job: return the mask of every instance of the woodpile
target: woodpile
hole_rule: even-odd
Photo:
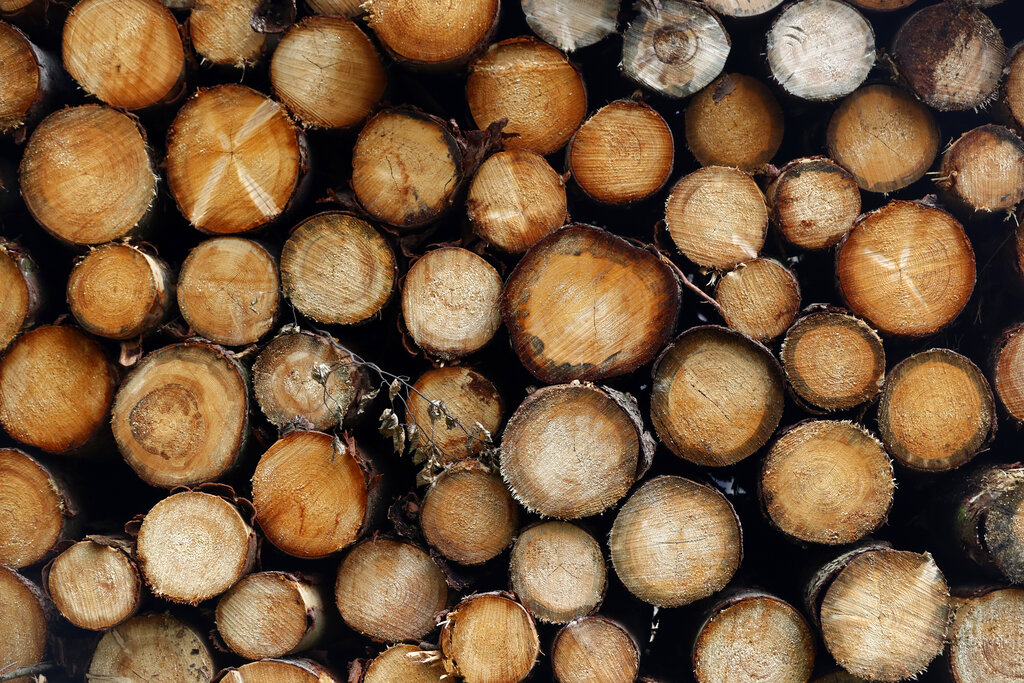
[[[0,0],[0,683],[519,683],[790,683],[919,680],[1024,683],[1024,27],[1017,2],[991,0]]]

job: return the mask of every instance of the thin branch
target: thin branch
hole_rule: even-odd
[[[0,673],[0,683],[8,681],[12,681],[19,678],[29,676],[34,676],[59,667],[55,662],[42,662],[37,664],[18,668],[4,673]]]

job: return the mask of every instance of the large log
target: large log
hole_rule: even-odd
[[[389,53],[402,63],[412,67],[436,70],[446,70],[460,66],[483,48],[490,39],[497,26],[500,8],[499,0],[468,0],[456,3],[437,3],[430,0],[377,0],[365,4],[368,24]]]
[[[136,617],[108,631],[99,642],[92,657],[87,675],[90,680],[115,680],[125,683],[149,683],[160,680],[172,680],[181,683],[211,683],[217,670],[211,651],[204,637],[193,627],[168,614],[151,614]]]

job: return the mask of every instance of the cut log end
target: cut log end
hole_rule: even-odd
[[[1018,325],[1007,330],[1002,336],[996,349],[993,382],[995,390],[1007,412],[1016,422],[1024,422],[1024,325]]]
[[[50,566],[46,578],[46,589],[55,606],[68,621],[80,628],[95,630],[107,630],[125,621],[138,610],[142,597],[142,582],[137,568],[125,549],[114,544],[109,545],[90,540],[77,542],[60,554]]]
[[[994,681],[1010,681],[1021,677],[1024,658],[1024,591],[1012,587],[989,592],[981,596],[957,600],[955,619],[950,630],[949,663],[956,683],[990,683]]]
[[[309,659],[288,658],[290,659],[266,659],[245,664],[237,668],[228,669],[223,678],[218,679],[219,683],[343,683],[343,679],[319,663]]]
[[[65,517],[71,514],[59,484],[39,462],[20,450],[5,448],[0,450],[0,519],[5,520],[0,527],[0,564],[16,569],[37,563],[52,552],[65,533]]]
[[[760,482],[760,494],[766,510],[775,526],[790,536],[801,541],[834,545],[855,542],[874,530],[883,523],[892,503],[895,486],[892,464],[881,443],[864,429],[850,422],[828,421],[803,422],[788,431],[775,442],[764,461]]]
[[[1018,127],[1024,126],[1024,43],[1018,43],[1007,55],[1006,64],[1004,68],[1004,78],[1001,95],[1003,104]]]
[[[42,302],[42,292],[36,275],[37,267],[34,262],[24,250],[12,243],[0,241],[0,290],[6,294],[0,302],[0,351],[4,350],[20,332],[31,326]]]
[[[503,406],[500,395],[494,385],[484,376],[468,368],[457,366],[449,366],[428,371],[415,382],[406,409],[407,422],[418,426],[414,446],[436,446],[444,460],[457,460],[473,456],[481,452],[497,432],[503,417]],[[443,401],[446,411],[459,423],[449,427],[443,415],[431,417],[431,405]]]
[[[932,334],[949,324],[966,305],[974,289],[976,270],[973,248],[960,223],[944,211],[916,202],[896,200],[875,211],[861,217],[839,248],[836,264],[840,291],[850,308],[884,333],[914,337]]]
[[[640,13],[624,32],[621,68],[625,76],[662,95],[673,98],[688,97],[705,87],[721,73],[731,49],[730,39],[719,19],[698,4],[682,0],[671,0],[655,5],[642,5]]]
[[[472,0],[456,3],[438,3],[427,0],[376,0],[372,3],[366,3],[367,22],[383,45],[400,61],[410,66],[440,69],[453,68],[464,63],[483,47],[493,34],[498,21],[500,6],[499,0]]]
[[[157,177],[151,165],[148,148],[139,124],[130,117],[111,108],[98,105],[86,105],[60,110],[44,119],[32,134],[21,162],[19,175],[22,195],[31,214],[49,233],[61,240],[76,245],[98,244],[122,238],[132,232],[148,213],[156,192]]]
[[[572,519],[596,514],[612,506],[624,496],[636,480],[640,459],[640,441],[636,426],[624,409],[610,396],[598,388],[585,385],[561,385],[541,389],[528,396],[510,419],[504,431],[501,452],[501,473],[518,501],[530,510],[555,518]]]
[[[815,407],[826,411],[843,410],[858,406],[874,398],[881,391],[885,370],[885,355],[881,339],[869,325],[857,317],[838,311],[816,311],[800,318],[785,335],[780,354],[788,381],[798,397]]]
[[[44,96],[45,83],[37,51],[24,33],[16,27],[0,22],[0,57],[3,61],[4,69],[0,79],[0,133],[12,132],[25,124],[30,114]],[[4,11],[2,7],[4,3],[0,3],[0,15]]]
[[[764,195],[751,177],[740,169],[721,166],[710,166],[698,170],[682,178],[674,186],[666,202],[665,219],[669,232],[677,248],[694,263],[709,268],[730,269],[742,262],[757,257],[764,243],[767,231],[768,215]]]
[[[431,661],[429,656],[434,653],[422,651],[419,647],[409,644],[397,644],[389,648],[376,657],[367,665],[360,683],[392,683],[399,680],[408,683],[439,683],[445,678],[446,674],[443,664],[439,661]]]
[[[522,0],[521,5],[528,25],[539,37],[563,51],[570,52],[595,44],[616,31],[618,14],[620,6],[618,0]]]
[[[340,565],[335,586],[335,599],[340,614],[349,627],[377,641],[390,643],[420,639],[435,628],[434,615],[447,606],[448,590],[443,573],[426,552],[409,543],[380,538],[375,538],[356,545],[347,555]]]
[[[730,327],[759,341],[769,341],[781,335],[790,327],[800,307],[800,294],[799,285],[793,273],[774,260],[758,258],[743,263],[722,277],[716,287],[715,296],[726,322]]]
[[[0,565],[0,657],[4,670],[30,666],[41,662],[45,653],[49,630],[42,592],[33,584],[13,569]],[[32,683],[36,677],[27,676],[14,679],[12,683]]]
[[[143,480],[153,485],[169,488],[180,485],[192,485],[217,479],[233,466],[239,456],[246,436],[249,405],[246,380],[239,363],[221,349],[202,343],[183,343],[162,348],[143,359],[122,383],[115,400],[112,413],[112,431],[122,456]]]
[[[1010,211],[1024,199],[1024,143],[1018,135],[1007,127],[987,124],[964,133],[944,154],[936,183],[951,201],[953,205],[971,212]]]
[[[674,158],[674,143],[671,129],[658,112],[645,104],[628,100],[617,100],[603,107],[583,124],[570,141],[567,154],[567,162],[570,172],[582,191],[596,201],[609,204],[628,204],[648,198],[662,188],[671,174]]]
[[[746,458],[766,443],[780,421],[784,402],[784,392],[781,368],[765,347],[736,332],[715,326],[704,326],[691,329],[679,336],[663,353],[655,365],[651,404],[651,418],[661,441],[680,457],[700,465],[714,467],[732,464]]]
[[[792,161],[785,165],[766,190],[766,197],[769,204],[773,224],[789,243],[806,250],[818,250],[833,246],[850,230],[861,211],[861,197],[857,182],[850,173],[833,161],[824,157],[811,157]]]
[[[539,637],[533,619],[522,605],[502,594],[486,593],[466,597],[447,616],[442,625],[440,639],[444,665],[447,672],[459,676],[468,683],[514,683],[525,678],[533,668],[540,651]]]
[[[1011,581],[1017,583],[1024,581],[1024,486],[1018,485],[1009,489],[997,497],[988,509],[980,530],[980,539],[983,547],[994,565]]]
[[[259,4],[258,0],[204,0],[195,4],[190,13],[188,23],[188,34],[193,48],[203,60],[215,64],[243,68],[254,65],[262,59],[267,41],[265,35],[252,29],[251,18]]]
[[[781,4],[783,0],[705,0],[705,4],[717,13],[723,15],[734,17],[749,17],[764,14],[771,11]]]
[[[903,188],[920,179],[931,166],[939,150],[939,130],[931,112],[905,92],[895,87],[884,85],[870,85],[859,89],[843,100],[830,119],[827,134],[828,154],[850,172],[863,190],[874,192],[889,192]]]
[[[544,156],[562,148],[585,119],[587,109],[587,96],[581,75],[562,53],[549,45],[533,38],[521,37],[503,41],[491,46],[488,51],[471,65],[466,90],[470,111],[477,126],[483,128],[503,119],[508,121],[502,133],[515,135],[505,140],[505,147],[531,150]]]
[[[635,680],[639,672],[640,654],[636,641],[621,625],[599,616],[592,616],[573,621],[559,631],[552,645],[551,658],[553,671],[559,683],[619,683]]]
[[[995,407],[991,390],[982,372],[967,358],[947,349],[933,349],[912,356],[901,362],[889,373],[879,402],[877,418],[881,435],[889,453],[900,462],[915,469],[940,471],[954,469],[971,460],[989,440],[995,428]]]
[[[87,676],[96,681],[115,680],[127,683],[144,683],[165,678],[183,683],[210,683],[218,670],[205,639],[196,630],[167,614],[152,614],[134,618],[108,631],[99,642],[93,655]]]
[[[721,76],[694,96],[689,103],[685,116],[686,144],[702,166],[731,166],[750,172],[760,171],[774,157],[782,142],[784,129],[784,119],[781,107],[767,86],[753,77],[734,73]]]

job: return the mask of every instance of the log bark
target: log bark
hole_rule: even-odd
[[[115,242],[92,249],[73,266],[68,280],[66,298],[72,314],[85,331],[98,336],[119,340],[136,338],[151,332],[167,318],[175,297],[175,286],[170,269],[164,260],[129,243]]]
[[[223,641],[234,653],[251,660],[274,658],[314,648],[324,636],[327,620],[325,605],[329,603],[320,587],[296,575],[279,571],[250,574],[231,587],[218,601],[216,609],[216,629]]]
[[[769,89],[761,81],[749,76],[734,73],[722,75],[694,96],[686,109],[685,126],[687,146],[702,166],[732,166],[751,173],[761,171],[777,152],[783,139],[784,119],[781,107]]]
[[[739,519],[729,501],[717,490],[690,480],[675,476],[660,476],[649,480],[638,488],[620,509],[614,521],[609,537],[610,556],[616,573],[627,589],[640,600],[659,607],[679,607],[709,596],[725,587],[740,565],[742,556],[742,535]]]
[[[387,84],[387,76],[373,43],[352,19],[336,16],[315,16],[305,18],[288,30],[275,49],[270,68],[270,76],[275,93],[294,115],[305,125],[318,128],[341,129],[353,127],[368,117],[380,100]]]
[[[753,339],[764,342],[772,340],[784,333],[790,327],[800,308],[801,294],[798,281],[792,272],[773,259],[757,258],[742,263],[721,278],[716,286],[715,296],[727,325]]]
[[[1024,591],[1014,588],[1005,588],[990,591],[978,596],[954,599],[955,617],[950,629],[949,666],[955,683],[1010,683],[1021,678],[1021,663],[1024,653]]]
[[[513,683],[523,680],[533,669],[540,651],[539,639],[534,621],[527,610],[513,599],[502,593],[484,593],[467,596],[447,615],[441,626],[440,640],[444,667],[449,674],[460,676],[468,683]]]
[[[521,531],[511,551],[509,572],[511,589],[538,622],[564,624],[588,615],[597,610],[603,600],[607,584],[605,561],[600,546],[595,539],[582,528],[565,522],[548,521],[527,528]]]
[[[191,45],[203,62],[243,69],[255,65],[263,59],[267,46],[267,35],[253,29],[251,19],[253,13],[260,4],[258,0],[203,0],[196,3],[189,14],[187,29]]]
[[[1024,127],[1024,41],[1011,48],[1008,52],[1003,72],[1004,78],[1000,92],[1001,102],[1013,124],[1019,129]]]
[[[992,375],[994,389],[1007,413],[1017,423],[1024,423],[1024,333],[1024,324],[1009,328],[1002,334],[995,349]]]
[[[868,85],[857,90],[842,101],[831,117],[827,132],[827,145],[830,156],[853,175],[859,186],[866,191],[887,193],[907,186],[919,180],[931,166],[939,150],[939,131],[933,115],[927,108],[903,90],[887,85]]]
[[[939,533],[944,535],[951,532],[959,550],[979,566],[1002,575],[1015,584],[1024,580],[1024,524],[1024,470],[1018,464],[984,466],[972,472],[956,483],[948,499],[940,501],[942,512],[947,518]]]
[[[901,463],[915,469],[937,471],[954,469],[970,461],[993,437],[996,426],[995,405],[989,384],[979,369],[968,358],[947,349],[933,349],[911,356],[893,368],[887,376],[878,407],[879,431],[889,453]]]
[[[515,136],[504,139],[506,148],[531,150],[543,156],[561,149],[583,122],[587,112],[587,95],[582,77],[565,55],[549,45],[531,37],[520,37],[502,41],[491,46],[488,51],[470,65],[466,93],[471,114],[477,126],[483,129],[498,121],[507,120],[503,133]]]
[[[892,464],[880,441],[863,427],[847,421],[807,421],[795,425],[776,440],[764,461],[759,482],[759,494],[766,513],[777,528],[798,541],[836,545],[856,542],[879,527],[885,520],[891,507],[896,486]]]
[[[633,636],[620,624],[600,616],[591,616],[575,620],[562,628],[555,637],[551,647],[551,658],[554,675],[559,683],[630,683],[636,680],[639,671],[640,657],[639,647]]]
[[[666,202],[665,221],[671,237],[679,251],[696,264],[704,267],[726,270],[758,256],[767,234],[768,216],[764,195],[750,176],[739,169],[722,166],[710,166],[696,171],[680,179],[672,189]]]
[[[715,326],[699,326],[686,331],[664,350],[654,366],[650,417],[660,440],[676,455],[705,467],[718,467],[735,463],[751,455],[768,441],[780,421],[784,402],[782,370],[775,359],[765,347],[734,331]]]
[[[927,336],[945,327],[964,309],[973,291],[976,274],[974,252],[961,224],[945,211],[917,202],[894,200],[881,208],[860,217],[838,248],[836,267],[840,293],[852,311],[886,334],[913,337]]]
[[[650,197],[663,187],[671,174],[674,160],[674,143],[671,129],[659,113],[645,103],[629,100],[616,100],[603,107],[588,119],[571,138],[567,150],[567,167],[581,190],[590,198],[603,204],[627,205]]]
[[[1024,141],[1008,127],[986,124],[965,133],[944,151],[936,184],[942,192],[947,204],[959,209],[969,217],[976,212],[1012,211],[1024,198]]]
[[[622,57],[620,68],[626,76],[647,88],[667,97],[679,99],[692,95],[709,84],[721,73],[731,49],[730,39],[719,18],[696,3],[685,0],[668,0],[660,2],[644,2],[639,5],[640,12],[624,32]]]
[[[145,482],[167,488],[192,485],[217,479],[233,467],[239,458],[247,436],[249,403],[246,375],[238,362],[223,349],[205,343],[187,342],[164,347],[148,355],[134,368],[121,385],[114,402],[111,422],[115,440],[124,459]]]
[[[0,134],[13,132],[22,127],[35,121],[51,105],[60,81],[62,71],[59,62],[51,55],[38,47],[17,27],[0,22],[0,59],[4,65],[0,77]],[[0,3],[0,17],[4,14]]]
[[[44,571],[44,588],[57,609],[75,627],[92,630],[108,630],[134,616],[142,601],[143,585],[137,566],[130,555],[130,545],[127,539],[112,537],[87,537],[62,552]]]
[[[177,20],[167,8],[155,0],[84,0],[72,8],[64,25],[62,46],[64,67],[85,91],[112,106],[130,110],[141,109],[172,102],[184,94],[186,65],[184,49]],[[135,29],[130,31],[122,30],[129,26]]]
[[[173,680],[182,683],[211,683],[217,670],[209,646],[197,630],[168,614],[150,614],[136,617],[107,632],[100,641],[93,655],[87,676],[92,681],[114,680],[125,683],[150,683],[161,680]]]
[[[471,182],[466,201],[467,212],[475,234],[492,247],[511,254],[520,254],[541,239],[565,224],[568,219],[566,192],[563,180],[542,156],[525,149],[512,149],[494,154],[484,161]]]
[[[300,192],[307,164],[305,135],[292,122],[282,106],[260,93],[242,85],[219,85],[197,91],[180,109],[168,132],[166,165],[168,185],[183,215],[196,229],[209,234],[241,233],[261,227],[280,217]]]
[[[94,245],[123,238],[144,227],[156,195],[157,176],[153,168],[143,129],[137,121],[114,109],[99,105],[84,105],[57,111],[42,121],[30,138],[20,165],[19,176],[22,195],[33,218],[55,238],[73,245]]]
[[[330,16],[344,16],[353,19],[360,18],[366,13],[362,6],[362,0],[306,0],[306,4],[311,12],[319,15]]]
[[[236,668],[227,669],[222,678],[218,679],[220,683],[343,683],[343,679],[321,664],[310,659],[291,658],[287,659],[267,659],[248,663]]]
[[[1005,47],[998,30],[987,16],[971,3],[949,0],[917,11],[902,24],[893,41],[892,54],[898,75],[923,102],[940,111],[976,109],[992,101],[996,96],[1005,58]]]
[[[765,192],[772,223],[785,240],[796,247],[808,250],[819,250],[835,245],[852,227],[854,222],[861,212],[861,197],[857,182],[847,170],[826,157],[806,157],[788,162],[770,183]]]
[[[797,397],[811,406],[826,411],[847,410],[872,400],[882,389],[885,370],[885,352],[879,335],[864,321],[839,309],[812,309],[791,327],[783,341],[780,356],[788,382]]]
[[[38,275],[38,268],[28,252],[15,243],[0,240],[0,291],[6,292],[0,303],[0,353],[21,333],[33,325],[44,298]]]
[[[78,513],[61,482],[36,459],[17,449],[3,448],[0,452],[0,517],[5,521],[0,527],[0,565],[18,569],[39,563],[56,551],[58,545],[69,536],[71,520]]]
[[[489,42],[497,27],[500,7],[499,0],[471,0],[467,2],[439,4],[428,0],[375,0],[366,6],[367,22],[383,45],[394,58],[407,66],[432,70],[449,70],[465,64]]]
[[[417,426],[417,433],[410,439],[413,448],[436,446],[443,461],[454,461],[478,455],[492,440],[492,435],[496,435],[504,417],[503,403],[500,395],[491,381],[479,373],[466,367],[452,366],[433,369],[423,374],[413,385],[406,407],[406,423]],[[430,408],[439,401],[443,402],[445,411],[459,423],[450,427],[444,418]]]
[[[365,531],[376,512],[378,493],[376,487],[378,482],[365,458],[354,441],[347,439],[343,442],[321,432],[292,431],[280,439],[261,456],[252,478],[253,503],[256,511],[256,519],[266,539],[286,553],[303,558],[325,557],[354,543]]]
[[[620,6],[618,0],[522,0],[521,5],[528,25],[541,39],[563,51],[570,52],[592,45],[615,33],[617,28],[617,18]]]
[[[410,543],[375,537],[353,547],[339,566],[335,588],[335,601],[342,618],[349,627],[374,640],[387,643],[421,639],[436,627],[434,616],[448,605],[448,589],[444,575],[427,553]]]
[[[496,557],[512,543],[518,529],[519,509],[502,479],[476,460],[466,460],[449,467],[433,482],[424,496],[419,519],[424,539],[447,559],[466,565],[479,565]]]
[[[48,452],[61,454],[76,452],[96,443],[105,425],[117,383],[116,373],[99,344],[74,327],[52,325],[35,328],[19,337],[10,345],[0,361],[0,423],[11,437],[21,442]]]
[[[424,661],[425,657],[419,647],[409,644],[397,644],[388,648],[367,664],[358,683],[391,683],[395,681],[404,681],[408,683],[440,683],[446,675],[443,664],[438,660]]]
[[[277,262],[272,254],[257,242],[237,237],[221,237],[203,241],[191,250],[181,267],[177,285],[177,303],[183,319],[195,333],[215,343],[230,346],[242,346],[254,343],[270,331],[274,324],[278,313],[280,287]]]
[[[43,660],[49,635],[50,607],[39,588],[12,568],[0,565],[0,660],[3,670],[20,668],[37,664]],[[32,683],[36,677],[26,676],[13,679],[13,683]]]
[[[544,382],[553,383],[575,380],[596,380],[625,374],[651,361],[668,339],[675,324],[680,304],[680,285],[671,268],[657,256],[605,231],[585,225],[570,225],[539,241],[521,260],[506,281],[500,309],[515,351],[527,369]]]

